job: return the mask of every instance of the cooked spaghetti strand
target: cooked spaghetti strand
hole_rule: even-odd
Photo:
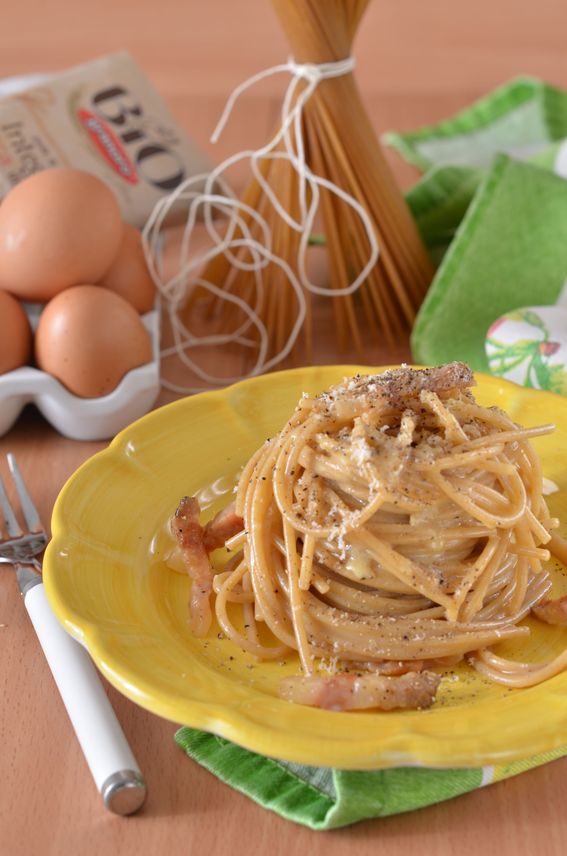
[[[283,429],[255,453],[243,470],[237,488],[236,513],[242,516],[242,531],[227,542],[236,564],[214,576],[215,612],[223,631],[245,650],[257,656],[276,658],[289,649],[296,649],[305,678],[285,683],[286,699],[325,698],[325,706],[352,707],[350,678],[333,684],[333,675],[358,669],[379,674],[390,668],[394,683],[402,670],[417,672],[466,658],[480,673],[512,687],[530,686],[567,668],[566,652],[539,666],[505,660],[490,650],[498,641],[529,637],[529,627],[518,623],[543,602],[552,584],[546,563],[551,554],[565,562],[567,547],[554,530],[558,521],[550,515],[543,493],[541,464],[529,441],[552,427],[522,428],[497,408],[480,407],[472,397],[473,375],[462,363],[423,370],[401,369],[383,374],[351,378],[315,398],[303,397]],[[229,615],[228,607],[244,610],[246,634],[240,632]],[[270,648],[260,642],[259,621],[271,631],[278,643]],[[567,613],[562,610],[547,609],[550,621]]]

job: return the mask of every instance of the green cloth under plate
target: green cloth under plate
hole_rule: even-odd
[[[219,737],[184,726],[176,732],[176,742],[189,756],[226,783],[282,817],[317,830],[327,830],[349,825],[362,820],[388,816],[435,804],[519,773],[567,754],[567,747],[523,761],[491,767],[463,769],[396,768],[376,771],[345,771],[299,765],[275,760],[253,753]]]

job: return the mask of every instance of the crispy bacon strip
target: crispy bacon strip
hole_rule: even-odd
[[[392,406],[399,410],[403,410],[408,399],[419,399],[420,393],[425,390],[441,394],[453,393],[457,390],[464,390],[476,385],[473,373],[466,363],[454,362],[445,365],[424,369],[413,369],[407,366],[385,372],[377,376],[365,375],[361,376],[349,384],[348,392],[364,391],[367,397],[374,398],[378,397],[384,399]]]
[[[419,400],[421,392],[426,391],[435,393],[442,397],[448,397],[467,390],[476,384],[472,371],[466,364],[455,362],[427,369],[413,369],[407,366],[385,372],[380,375],[362,375],[348,381],[346,385],[337,385],[322,395],[327,407],[340,418],[349,418],[366,413],[370,410],[403,412],[411,400]]]
[[[282,698],[292,702],[337,711],[374,708],[382,710],[401,709],[422,709],[430,707],[434,700],[441,677],[433,672],[411,672],[395,677],[373,674],[359,675],[348,673],[341,673],[329,677],[316,675],[286,678],[280,684],[279,693]]]
[[[548,599],[541,602],[532,608],[532,613],[539,619],[549,624],[567,626],[567,595],[557,599]]]
[[[242,530],[244,523],[242,518],[236,514],[234,501],[218,513],[214,518],[205,525],[204,530],[204,544],[205,548],[209,553],[213,550],[223,546],[227,540],[235,535]]]
[[[223,545],[227,539],[238,533],[243,528],[243,520],[235,512],[234,502],[220,512],[203,527],[199,522],[200,508],[198,498],[183,496],[173,518],[171,527],[182,553],[184,564],[193,582],[190,601],[191,628],[195,636],[204,637],[210,628],[212,617],[210,599],[213,588],[214,571],[209,560],[209,553]]]
[[[212,589],[213,572],[204,540],[204,530],[199,521],[200,508],[198,500],[194,497],[183,496],[179,504],[172,521],[172,529],[182,553],[185,566],[193,582],[191,589],[190,605],[191,627],[195,636],[202,637],[208,632],[212,618],[210,600]]]
[[[377,378],[377,382],[383,394],[389,399],[390,403],[401,402],[409,398],[419,398],[420,392],[425,390],[437,393],[444,393],[460,389],[467,389],[476,384],[472,370],[463,362],[453,362],[447,364],[430,368],[414,370],[408,367],[404,367],[386,372]]]

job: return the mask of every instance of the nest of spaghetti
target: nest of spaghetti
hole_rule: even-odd
[[[511,686],[529,686],[567,667],[566,655],[536,666],[503,659],[490,650],[495,643],[528,635],[529,628],[519,623],[533,610],[542,620],[563,623],[567,620],[566,604],[545,599],[552,584],[544,563],[564,548],[544,498],[541,465],[529,439],[554,430],[552,425],[523,429],[497,408],[478,405],[471,391],[476,381],[467,365],[456,363],[418,371],[407,367],[375,375],[351,377],[317,397],[303,396],[281,433],[265,442],[244,467],[237,485],[236,500],[203,526],[196,497],[183,497],[171,524],[192,581],[190,608],[193,633],[206,636],[214,613],[224,633],[245,651],[262,659],[282,658],[297,650],[303,674],[282,680],[279,694],[293,702],[338,710],[366,708],[427,708],[433,703],[443,670],[465,658],[488,677]],[[215,570],[214,551],[221,546],[232,553],[229,563]],[[274,644],[265,644],[262,624],[270,629]],[[235,621],[233,604],[239,604],[244,620]]]

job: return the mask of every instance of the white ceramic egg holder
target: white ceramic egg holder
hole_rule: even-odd
[[[152,361],[127,373],[111,393],[97,398],[84,398],[71,394],[56,378],[30,365],[0,375],[0,436],[7,432],[16,421],[25,405],[32,403],[59,433],[72,439],[81,440],[101,440],[110,439],[119,431],[148,411],[154,404],[160,389],[159,367],[160,363],[160,310],[158,301],[154,309],[142,316],[142,320],[152,339]],[[23,304],[34,331],[43,306],[35,304]]]
[[[116,433],[149,410],[154,404],[160,389],[159,367],[160,363],[159,345],[160,341],[160,309],[158,300],[154,309],[142,316],[142,320],[152,339],[152,361],[127,373],[116,388],[106,396],[88,399],[73,395],[55,378],[36,368],[28,366],[0,375],[0,436],[6,433],[16,421],[25,405],[33,403],[58,432],[72,439],[83,440],[103,440],[112,438]],[[17,93],[21,89],[47,79],[49,75],[39,73],[0,80],[0,97]],[[23,304],[34,331],[43,307],[38,304]]]

